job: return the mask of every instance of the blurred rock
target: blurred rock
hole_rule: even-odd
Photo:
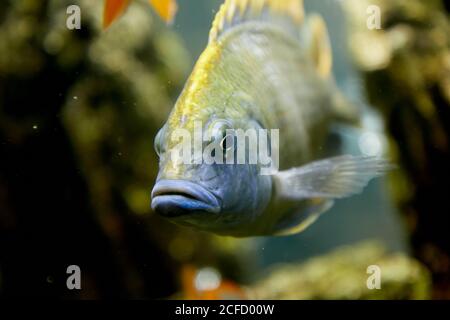
[[[340,248],[328,254],[314,258],[304,263],[278,266],[273,268],[266,277],[249,288],[250,297],[257,299],[368,299],[426,299],[430,297],[431,281],[427,269],[413,259],[403,254],[389,253],[384,250],[382,245],[376,242],[366,242],[356,245]],[[367,269],[371,264],[379,267],[381,271],[381,289],[368,290],[367,281],[369,275]]]

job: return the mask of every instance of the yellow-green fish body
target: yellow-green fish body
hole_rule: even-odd
[[[349,118],[331,78],[331,52],[325,24],[319,16],[304,17],[302,3],[297,0],[227,0],[217,15],[210,33],[209,44],[199,59],[167,122],[155,142],[161,157],[158,181],[153,191],[152,208],[179,223],[222,234],[242,236],[277,234],[288,234],[300,231],[314,221],[320,213],[332,206],[332,200],[359,192],[367,182],[383,170],[385,164],[376,159],[346,156],[308,164],[320,156],[332,122],[340,118]],[[195,124],[200,122],[206,131],[219,122],[233,129],[279,129],[279,172],[271,176],[261,175],[259,165],[231,165],[181,164],[167,155],[179,143],[170,137],[174,131],[184,129],[194,134]]]
[[[327,126],[333,115],[331,99],[334,92],[327,77],[332,63],[328,62],[328,70],[317,69],[309,48],[305,48],[301,41],[301,27],[306,27],[303,23],[301,3],[296,1],[227,1],[216,18],[207,48],[201,56],[169,119],[169,128],[192,127],[195,120],[205,121],[209,119],[212,113],[217,117],[247,120],[248,116],[258,118],[266,128],[279,128],[283,144],[279,147],[283,149],[282,168],[310,160],[327,131]],[[297,4],[286,6],[286,10],[294,8],[293,12],[285,11],[280,4],[274,14],[280,15],[279,19],[285,19],[285,25],[265,18],[263,12],[269,15],[272,3],[285,3]],[[331,60],[329,48],[324,45],[324,52],[319,53],[327,57],[320,58]],[[248,21],[227,27],[223,26],[234,20]],[[314,40],[326,42],[327,38]],[[246,16],[256,16],[247,20]],[[239,7],[237,3],[246,3]],[[257,8],[251,11],[253,4]],[[233,3],[236,9],[232,11]],[[316,27],[323,28],[323,24]]]

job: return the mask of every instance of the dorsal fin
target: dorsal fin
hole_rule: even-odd
[[[328,78],[332,70],[332,65],[333,63],[331,46],[326,23],[320,15],[316,14],[310,14],[307,18],[302,28],[302,41],[309,54],[312,59],[318,73],[324,78]]]
[[[212,42],[216,41],[222,34],[232,27],[250,21],[266,21],[268,20],[275,21],[280,18],[284,21],[288,21],[298,30],[302,23],[304,18],[303,0],[226,0],[224,4],[221,7],[214,21],[210,34],[209,41]]]

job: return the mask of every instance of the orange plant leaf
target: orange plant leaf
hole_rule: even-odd
[[[155,10],[167,24],[173,22],[173,20],[176,14],[178,7],[176,0],[149,0],[149,3],[152,5]]]
[[[129,5],[131,0],[105,0],[104,12],[103,17],[103,28],[106,29],[125,12]]]

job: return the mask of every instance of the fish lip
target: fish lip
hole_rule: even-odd
[[[220,212],[220,205],[219,201],[215,195],[199,184],[193,182],[182,180],[160,180],[155,185],[151,193],[152,201],[151,205],[152,209],[164,216],[171,217],[176,217],[189,214],[196,212],[203,211],[216,214]],[[165,206],[171,206],[176,209],[171,212],[164,210],[159,210],[157,209]],[[195,210],[191,210],[194,206]]]

